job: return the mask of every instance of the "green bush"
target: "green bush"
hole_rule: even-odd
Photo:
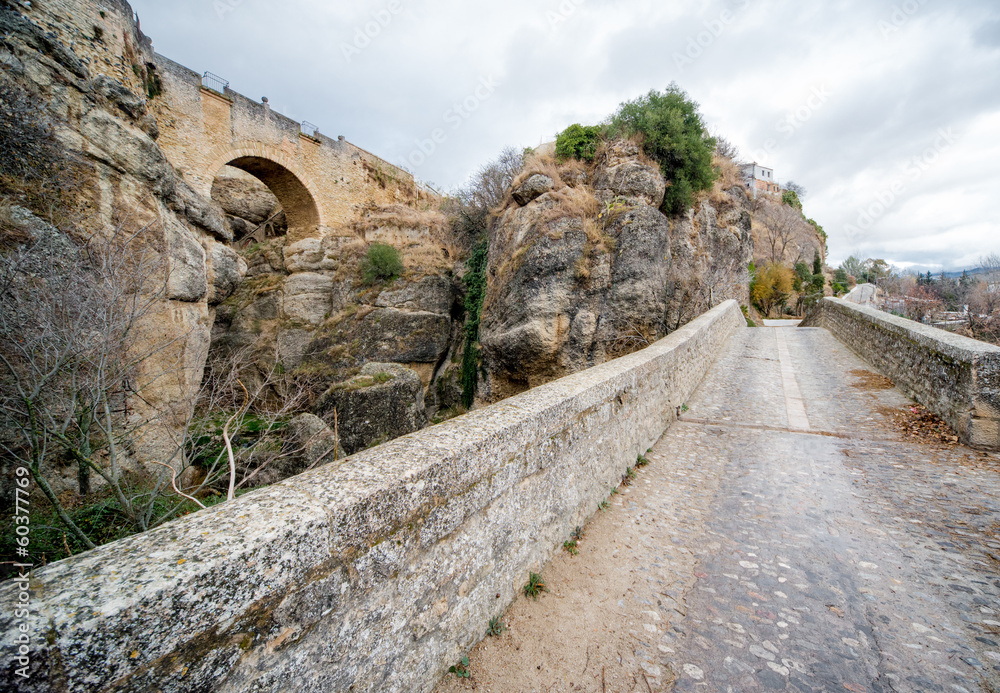
[[[808,264],[802,261],[800,261],[795,263],[794,269],[796,274],[794,278],[793,287],[794,291],[801,291],[804,283],[811,283],[812,281],[813,275]]]
[[[669,183],[661,209],[667,214],[682,214],[693,204],[693,193],[710,189],[716,177],[712,159],[716,141],[708,133],[698,109],[698,104],[688,98],[687,94],[674,83],[661,93],[655,90],[633,101],[623,103],[609,122],[609,135],[616,137],[641,136],[645,153],[658,162]]]
[[[803,207],[796,192],[792,190],[784,190],[782,196],[782,203],[792,207],[802,212]]]
[[[372,243],[369,247],[361,267],[365,283],[373,284],[392,280],[401,275],[404,269],[398,250],[391,245],[380,243]]]
[[[556,145],[556,154],[561,159],[575,158],[591,162],[595,157],[602,130],[599,126],[583,126],[574,123],[557,136]]]

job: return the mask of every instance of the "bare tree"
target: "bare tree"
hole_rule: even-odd
[[[992,253],[991,254],[981,257],[978,269],[980,275],[987,284],[993,286],[996,290],[1000,291],[1000,254]]]
[[[808,191],[801,185],[793,181],[789,181],[783,186],[784,189],[795,193],[798,198],[801,199],[805,197]]]
[[[716,142],[715,153],[721,157],[730,159],[735,162],[739,162],[740,153],[737,146],[727,139],[719,135],[715,136]]]
[[[80,493],[89,493],[92,473],[99,475],[112,487],[125,514],[141,524],[141,515],[124,492],[122,478],[123,456],[121,422],[127,420],[129,399],[136,392],[139,358],[134,349],[139,323],[163,297],[165,282],[157,250],[144,244],[142,231],[130,235],[118,230],[108,239],[96,239],[81,247],[51,227],[40,231],[35,241],[0,257],[0,406],[9,425],[18,435],[2,443],[6,453],[24,464],[65,525],[88,547],[94,545],[61,506],[47,476],[54,457],[76,464]]]
[[[502,203],[513,181],[523,168],[525,155],[514,147],[507,147],[492,161],[482,166],[467,184],[454,193],[446,210],[457,238],[469,250],[484,237],[488,227],[491,211]]]
[[[169,351],[185,334],[151,341],[143,326],[153,319],[167,295],[163,248],[149,239],[159,237],[146,227],[127,233],[122,227],[105,237],[78,244],[51,226],[32,230],[33,240],[0,255],[0,409],[4,421],[0,444],[5,457],[27,468],[39,489],[74,538],[90,549],[95,543],[73,519],[59,498],[58,468],[75,464],[77,491],[84,498],[94,490],[94,481],[112,496],[131,527],[142,532],[175,516],[186,502],[202,506],[196,495],[224,479],[229,500],[240,485],[250,484],[261,466],[274,463],[281,445],[271,445],[277,453],[263,457],[255,444],[270,438],[298,400],[297,396],[273,399],[273,369],[251,390],[243,385],[238,366],[248,361],[238,354],[206,380],[197,402],[184,403],[188,417],[178,425],[172,418],[176,411],[157,411],[147,402],[148,390],[171,369]],[[135,449],[152,427],[173,435],[173,454],[155,461],[136,459]],[[207,430],[218,415],[224,417],[221,451],[192,485],[183,479],[194,466],[208,458],[204,451],[215,443]],[[256,435],[249,445],[235,442],[252,417]],[[161,372],[151,372],[150,360],[167,363]],[[146,404],[139,416],[135,405]]]
[[[763,205],[759,216],[762,226],[763,240],[769,252],[769,259],[771,263],[779,263],[784,262],[786,252],[790,246],[794,246],[803,220],[800,213],[789,206],[768,202]]]
[[[943,304],[938,295],[928,287],[915,284],[906,288],[907,292],[903,298],[904,311],[907,318],[920,322],[924,322],[938,313],[943,309]]]
[[[463,189],[459,191],[458,196],[473,206],[488,211],[498,206],[504,199],[513,181],[523,168],[524,160],[523,152],[513,147],[506,147],[495,159],[482,166]]]
[[[979,266],[979,280],[968,293],[967,299],[969,308],[969,329],[974,338],[1000,345],[1000,255],[992,253],[981,258]]]

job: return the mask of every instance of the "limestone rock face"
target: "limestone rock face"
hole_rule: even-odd
[[[230,247],[214,241],[208,241],[207,257],[209,282],[208,291],[208,303],[213,306],[222,302],[231,295],[242,282],[247,273],[247,263]]]
[[[596,173],[593,186],[598,198],[604,201],[618,197],[627,198],[628,202],[647,205],[658,208],[663,201],[666,189],[666,183],[658,167],[640,161],[640,148],[631,142],[619,142],[612,144],[605,160]]]
[[[428,312],[443,315],[448,315],[452,308],[454,301],[454,290],[452,284],[447,278],[439,276],[430,276],[398,289],[390,289],[380,293],[375,303],[376,307]]]
[[[667,187],[658,167],[650,165],[633,142],[614,142],[587,176],[572,168],[554,188],[521,205],[519,200],[505,209],[490,230],[487,291],[480,332],[486,378],[485,397],[494,401],[646,346],[721,301],[733,297],[747,304],[747,265],[753,257],[748,215],[740,200],[726,198],[726,209],[721,216],[708,202],[686,217],[668,218],[659,209]]]
[[[424,408],[424,388],[417,373],[398,364],[373,362],[365,365],[359,375],[345,382],[332,386],[316,403],[314,411],[329,426],[333,425],[333,410],[337,410],[338,427],[344,450],[350,455],[371,446],[418,430],[426,425],[427,420]]]
[[[366,246],[359,238],[329,237],[300,239],[289,244],[287,236],[266,240],[245,252],[248,280],[219,308],[212,341],[220,353],[251,346],[264,362],[278,361],[285,374],[307,377],[317,397],[333,385],[350,379],[368,362],[404,364],[419,375],[430,412],[456,405],[454,362],[460,359],[463,340],[460,284],[447,276],[436,274],[402,277],[388,284],[365,285],[360,268]]]
[[[173,300],[193,303],[201,301],[205,298],[208,291],[206,256],[205,250],[195,237],[183,226],[176,223],[167,223],[165,230],[167,244],[168,272],[168,297]]]
[[[234,169],[225,168],[213,183],[211,195],[213,200],[220,205],[226,216],[226,221],[235,239],[239,240],[256,230],[260,224],[270,220],[273,235],[284,235],[287,231],[287,221],[276,197],[264,184],[248,175]]]
[[[240,178],[220,176],[214,182],[212,188],[212,199],[219,203],[225,213],[231,216],[238,217],[254,225],[262,223],[275,212],[279,205],[277,199],[266,186],[261,183]]]
[[[320,324],[330,314],[332,297],[332,277],[327,273],[301,272],[292,275],[285,280],[283,288],[283,311],[290,320],[316,325]]]
[[[554,181],[548,176],[541,174],[534,174],[529,177],[512,192],[513,199],[522,207],[545,193],[553,189],[554,185]]]
[[[448,348],[451,332],[451,318],[446,314],[407,311],[388,308],[374,310],[358,323],[358,333],[362,352],[368,358],[378,361],[437,363]]]
[[[137,348],[150,352],[141,367],[150,381],[133,384],[144,396],[135,402],[136,416],[155,423],[137,433],[136,452],[139,459],[169,459],[174,424],[185,419],[186,409],[200,386],[216,305],[230,295],[241,282],[247,268],[225,243],[233,239],[220,208],[192,189],[177,173],[158,144],[159,129],[150,109],[149,66],[154,62],[151,44],[140,32],[130,9],[112,3],[103,8],[115,30],[94,41],[73,32],[72,23],[81,19],[63,3],[1,3],[0,8],[0,61],[4,66],[5,89],[36,107],[32,116],[53,135],[48,143],[53,157],[70,170],[69,192],[53,202],[59,204],[64,217],[73,219],[75,235],[83,239],[116,231],[136,238],[161,263],[166,274],[166,296],[137,334]]]
[[[719,209],[707,204],[674,222],[670,251],[674,262],[667,290],[667,326],[673,329],[685,324],[721,301],[732,298],[744,305],[749,303],[749,264],[753,261],[754,245],[751,233],[751,217],[748,211],[749,201],[740,188],[731,195],[731,203]]]

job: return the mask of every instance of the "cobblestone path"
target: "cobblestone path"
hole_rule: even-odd
[[[887,413],[909,404],[898,391],[881,384],[861,361],[823,329],[763,328],[746,330],[729,343],[681,418],[649,453],[651,465],[590,523],[579,557],[558,556],[545,571],[552,592],[536,604],[522,598],[508,611],[509,634],[484,640],[471,654],[473,681],[446,681],[440,690],[539,691],[899,691],[1000,691],[1000,460],[996,455],[905,438],[892,430]]]

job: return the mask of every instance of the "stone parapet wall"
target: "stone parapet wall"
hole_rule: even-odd
[[[824,298],[802,326],[825,327],[860,356],[891,379],[901,390],[949,423],[959,434],[963,442],[982,448],[1000,449],[1000,347],[981,342],[863,306],[832,298]]]
[[[625,470],[662,435],[730,337],[746,324],[737,303],[731,300],[642,351],[559,380],[431,428],[412,434],[148,532],[42,568],[31,577],[31,679],[13,684],[26,691],[427,691],[485,633],[489,619],[502,613],[516,597],[530,570],[538,571],[576,526],[583,524],[618,483]],[[0,648],[4,675],[9,682],[19,633],[11,613],[0,613]],[[0,585],[0,603],[15,603],[17,584]]]

